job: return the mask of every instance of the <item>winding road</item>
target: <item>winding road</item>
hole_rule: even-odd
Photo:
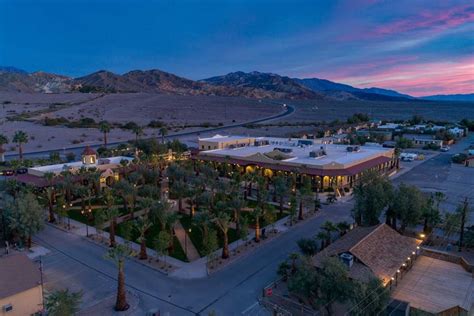
[[[195,131],[175,133],[167,135],[165,138],[169,140],[172,139],[177,139],[184,137],[195,135],[197,136],[203,133],[216,132],[232,128],[241,127],[248,124],[255,124],[270,121],[288,116],[295,112],[295,107],[289,104],[272,101],[265,101],[268,103],[274,104],[282,107],[284,109],[280,113],[270,116],[254,120],[238,123],[217,127],[203,129]],[[25,159],[40,158],[45,158],[49,157],[49,153],[54,151],[61,152],[66,151],[75,153],[76,157],[80,156],[85,147],[85,144],[80,146],[74,146],[38,151],[28,152],[23,155]],[[10,160],[19,158],[17,153],[6,154],[6,160]],[[121,141],[119,142],[110,142],[108,146],[116,146],[120,144],[128,143],[128,141]],[[100,143],[95,145],[90,145],[90,147],[96,149],[102,145]]]

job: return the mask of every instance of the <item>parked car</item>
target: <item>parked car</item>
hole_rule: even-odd
[[[26,174],[28,171],[28,169],[26,168],[20,168],[16,170],[16,174]]]
[[[442,146],[440,149],[440,151],[444,152],[448,152],[450,148],[449,146]]]
[[[15,173],[15,171],[13,170],[3,170],[2,173],[3,176],[13,176]]]

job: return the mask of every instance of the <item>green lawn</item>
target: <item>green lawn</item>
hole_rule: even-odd
[[[147,239],[146,243],[147,247],[151,249],[155,249],[154,240],[157,238],[160,231],[160,225],[155,224],[150,227],[147,233]],[[178,239],[175,236],[173,239],[174,251],[169,255],[182,261],[188,261],[184,251],[181,246]],[[116,235],[123,237],[123,233],[124,223],[117,224]],[[132,229],[131,236],[131,241],[137,242],[137,239],[139,235],[135,229]]]
[[[188,235],[201,256],[204,256],[204,252],[203,237],[202,233],[198,226],[192,224],[192,220],[190,216],[181,214],[181,218],[180,220],[182,225],[188,232]],[[228,236],[229,244],[239,239],[236,233],[236,230],[231,228],[228,232]],[[223,247],[223,240],[221,231],[214,225],[212,225],[211,228],[216,230],[218,234],[218,239],[219,247]],[[189,233],[189,228],[191,228],[191,232]]]
[[[72,219],[80,222],[86,224],[87,220],[85,216],[81,214],[81,210],[79,209],[73,209],[68,212],[68,216]],[[105,209],[103,208],[99,208],[97,209],[93,209],[92,212],[92,217],[91,215],[92,220],[88,222],[90,226],[91,225],[94,226],[94,220],[96,217],[98,212],[99,212]],[[120,207],[119,210],[120,216],[122,216],[128,213],[123,207]],[[86,206],[86,210],[87,208],[89,206]]]

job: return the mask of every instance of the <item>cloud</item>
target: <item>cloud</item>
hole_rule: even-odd
[[[368,33],[367,36],[379,37],[383,37],[387,35],[404,33],[408,32],[428,30],[434,32],[438,32],[474,21],[474,6],[465,5],[451,8],[452,9],[435,10],[431,11],[427,10],[422,11],[417,15],[413,15],[406,18],[403,18],[375,27],[373,31]]]
[[[355,74],[357,68],[346,70],[347,76],[344,76],[344,71],[335,74],[330,79],[363,88],[374,86],[391,89],[417,96],[437,94],[474,93],[474,57],[469,57],[454,61],[445,61],[421,63],[399,65],[395,65],[367,74],[361,71],[359,75]],[[361,65],[361,69],[368,66],[366,65]]]

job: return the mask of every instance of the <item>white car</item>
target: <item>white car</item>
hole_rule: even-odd
[[[440,151],[444,152],[448,152],[450,148],[449,146],[444,146],[440,148]]]

